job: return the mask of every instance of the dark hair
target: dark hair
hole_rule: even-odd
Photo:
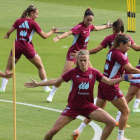
[[[124,30],[124,24],[122,19],[120,18],[118,18],[117,21],[114,21],[112,26],[115,27],[115,33],[119,33],[121,31],[123,34]]]
[[[119,47],[120,43],[126,44],[129,40],[130,42],[130,39],[127,35],[117,34],[114,40],[114,42],[112,48],[116,48]]]
[[[35,13],[37,9],[37,8],[32,5],[31,6],[30,4],[28,8],[24,10],[23,14],[21,16],[21,18],[27,17],[26,16],[31,14],[31,12]]]
[[[94,14],[91,9],[89,6],[85,12],[84,17],[90,15],[94,16]]]

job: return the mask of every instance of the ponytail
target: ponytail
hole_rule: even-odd
[[[119,33],[121,31],[123,34],[124,30],[124,24],[122,19],[120,18],[118,18],[117,21],[113,22],[113,25],[111,26],[115,27],[115,33]]]
[[[28,9],[24,10],[21,16],[21,18],[25,18],[27,15],[27,10]]]
[[[126,44],[129,40],[130,42],[130,39],[127,35],[117,34],[114,40],[112,48],[116,48],[120,46],[120,43]]]
[[[25,18],[26,16],[32,14],[30,13],[35,13],[37,9],[37,8],[32,5],[29,5],[29,7],[23,11],[22,16],[21,14],[21,18]]]

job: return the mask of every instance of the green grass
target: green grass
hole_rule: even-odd
[[[0,20],[0,49],[0,70],[4,71],[6,66],[8,57],[12,46],[12,42],[15,38],[15,31],[11,36],[10,40],[3,39],[3,37],[7,31],[12,25],[16,19],[20,17],[24,9],[26,9],[29,4],[34,4],[39,10],[39,18],[36,20],[39,24],[44,32],[47,32],[51,30],[52,26],[59,27],[73,27],[78,23],[82,21],[83,15],[88,5],[92,8],[95,15],[94,19],[93,24],[98,25],[105,23],[110,19],[112,23],[118,18],[123,18],[125,25],[125,33],[127,33],[126,1],[119,0],[115,1],[107,0],[105,2],[102,0],[97,1],[93,0],[73,0],[69,1],[63,0],[55,1],[57,0],[39,0],[33,1],[23,0],[25,1],[17,0],[0,0],[0,11],[1,15]],[[48,93],[43,93],[43,88],[41,87],[36,88],[32,89],[28,89],[24,87],[24,83],[30,81],[30,77],[39,82],[38,72],[34,65],[29,62],[23,55],[16,66],[16,101],[31,104],[63,110],[67,104],[67,99],[70,87],[70,83],[63,83],[61,87],[57,91],[52,103],[46,103],[46,98],[48,95]],[[17,105],[17,140],[32,140],[30,139],[38,140],[42,140],[45,134],[53,125],[55,121],[61,113],[25,106],[21,105]],[[55,34],[49,38],[45,40],[41,38],[36,34],[33,38],[33,42],[35,49],[40,56],[44,65],[48,78],[49,79],[58,77],[62,72],[65,61],[66,55],[68,48],[64,48],[61,46],[70,46],[72,42],[73,37],[71,36],[60,41],[55,44],[52,40]],[[0,102],[0,140],[13,140],[13,107],[11,103]],[[128,121],[128,124],[132,126],[125,129],[125,135],[129,138],[133,140],[139,140],[140,134],[139,132],[140,128],[139,124],[140,120],[140,114],[130,114]],[[70,136],[72,131],[78,127],[81,122],[82,121],[77,119],[61,130],[54,138],[54,140],[70,140]],[[112,33],[111,29],[98,32],[92,32],[91,35],[88,47],[88,50],[100,44],[104,37]],[[105,49],[100,52],[90,57],[91,62],[93,66],[102,72],[104,67],[105,59],[108,49]],[[140,7],[140,2],[136,0],[136,12],[136,33],[128,33],[133,39],[137,44],[140,44],[139,36],[140,32],[140,26],[139,28],[140,18],[140,11],[138,7]],[[12,79],[10,79],[7,86],[6,92],[0,94],[0,99],[8,100],[13,101],[12,84]],[[87,126],[82,133],[78,140],[89,140],[93,138],[94,132],[90,126]],[[139,52],[135,52],[131,48],[128,54],[130,62],[133,66],[137,65],[139,58]],[[116,118],[117,110],[114,106],[108,103],[105,109],[109,114]],[[119,85],[125,96],[126,94],[130,83],[123,82]],[[117,128],[115,128],[110,136],[108,140],[116,139],[117,135]],[[95,91],[95,98],[97,94],[98,83],[96,83],[94,93]],[[130,109],[132,109],[134,99],[129,105]],[[98,123],[102,129],[104,126],[104,124]]]

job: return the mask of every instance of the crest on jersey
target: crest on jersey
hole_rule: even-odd
[[[93,75],[91,74],[89,74],[89,79],[92,79],[93,77]]]

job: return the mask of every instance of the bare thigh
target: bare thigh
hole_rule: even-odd
[[[89,118],[94,120],[100,122],[107,124],[111,123],[109,122],[114,122],[115,124],[115,119],[102,109],[100,108],[98,108],[98,109],[94,111],[89,114]]]
[[[69,70],[73,68],[74,64],[74,62],[72,61],[68,61],[68,59],[65,63],[62,73],[62,76],[64,74]]]
[[[101,99],[97,97],[96,107],[97,106],[101,108],[104,109],[108,101],[106,100]]]
[[[52,131],[57,133],[61,128],[62,130],[62,128],[73,120],[73,118],[71,117],[60,115],[56,122],[55,123],[52,129],[51,128]]]
[[[40,57],[38,54],[33,58],[28,60],[35,65],[38,69],[40,68],[44,68]]]
[[[119,110],[123,113],[130,110],[129,109],[129,108],[126,101],[124,97],[122,97],[111,101],[112,104],[117,108],[119,109],[117,110]]]

